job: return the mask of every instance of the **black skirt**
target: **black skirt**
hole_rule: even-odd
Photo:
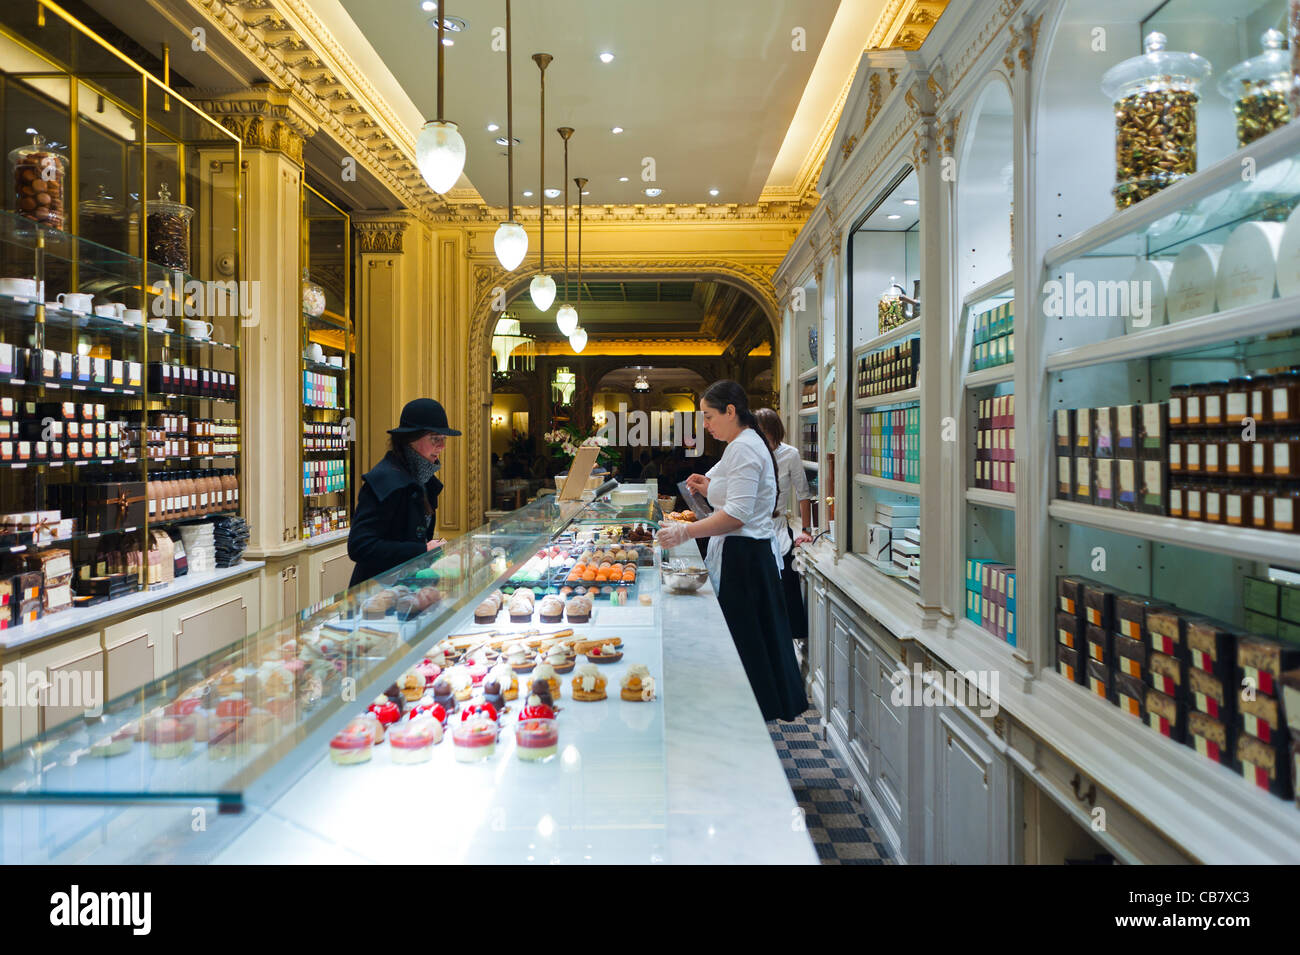
[[[723,541],[718,600],[752,689],[765,720],[794,720],[809,707],[794,651],[782,588],[769,539],[728,536]]]
[[[800,583],[800,575],[793,567],[794,551],[793,545],[784,557],[781,579],[791,634],[794,640],[806,640],[808,635],[807,630],[807,615]]]

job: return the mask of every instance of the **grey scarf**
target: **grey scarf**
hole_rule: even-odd
[[[415,452],[409,444],[402,448],[403,459],[407,469],[422,487],[427,484],[440,468],[440,462],[432,462]]]

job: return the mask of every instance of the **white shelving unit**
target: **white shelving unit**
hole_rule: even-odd
[[[922,386],[920,384],[912,388],[877,396],[855,399],[853,404],[854,410],[867,410],[879,407],[918,402],[922,394]]]
[[[869,487],[915,496],[920,496],[921,484],[899,481],[860,473],[853,476],[855,483]]]
[[[1014,492],[1005,492],[973,487],[968,487],[965,491],[965,498],[967,503],[1014,511],[1016,507],[1016,496]]]

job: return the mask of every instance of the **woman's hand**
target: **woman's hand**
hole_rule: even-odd
[[[668,549],[675,547],[689,539],[689,526],[685,523],[671,523],[661,529],[658,533],[657,538],[658,542],[663,548]]]
[[[685,482],[687,487],[698,494],[706,497],[710,481],[706,475],[698,474],[693,474],[688,476]]]
[[[798,546],[812,543],[813,539],[810,535],[804,532],[801,532],[795,537],[793,542],[794,546]]]
[[[432,551],[445,545],[446,543],[446,539],[435,539],[427,543],[426,552]]]

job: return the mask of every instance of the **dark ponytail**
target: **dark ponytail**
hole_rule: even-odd
[[[739,383],[731,380],[719,380],[710,385],[703,395],[701,400],[720,412],[725,413],[728,405],[734,406],[738,420],[743,426],[755,431],[768,451],[773,470],[774,485],[776,493],[772,515],[775,519],[779,514],[780,490],[780,477],[773,450],[748,402],[748,397]]]

